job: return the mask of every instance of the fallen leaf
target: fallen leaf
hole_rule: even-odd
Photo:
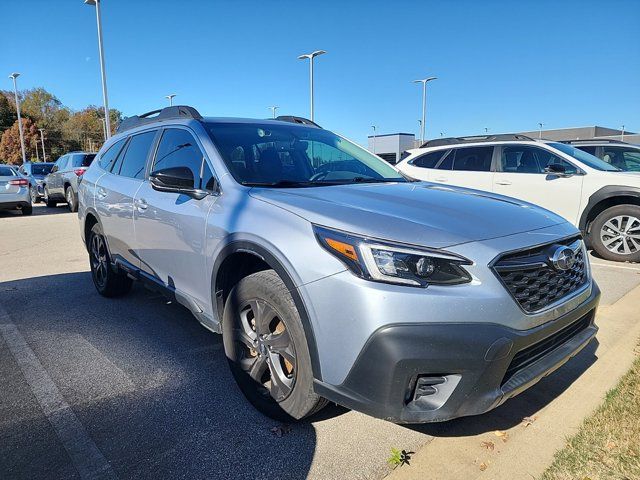
[[[481,471],[485,471],[488,467],[488,465],[484,462],[480,464],[479,467]]]
[[[493,442],[489,441],[483,441],[480,445],[490,451],[493,451],[495,447],[495,445]]]
[[[507,436],[507,432],[505,431],[495,430],[494,433],[497,437],[503,437]]]
[[[524,417],[522,421],[522,424],[525,426],[523,427],[527,427],[533,423],[537,418],[537,416],[533,416],[535,417]]]

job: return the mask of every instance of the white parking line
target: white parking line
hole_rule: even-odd
[[[109,463],[92,440],[40,362],[2,306],[0,304],[0,333],[21,370],[41,408],[70,457],[80,476],[84,480],[109,480],[117,478]]]
[[[616,265],[601,263],[591,261],[590,263],[592,266],[605,267],[609,268],[618,269],[630,270],[640,272],[640,267],[635,267],[623,265]]]

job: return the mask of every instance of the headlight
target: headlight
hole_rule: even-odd
[[[352,272],[363,278],[374,281],[423,287],[430,285],[452,285],[471,282],[471,275],[461,266],[473,264],[468,259],[451,253],[438,250],[387,243],[342,232],[314,225],[314,231],[319,242],[324,248],[348,266]]]

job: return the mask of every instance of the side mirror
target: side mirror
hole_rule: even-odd
[[[195,199],[200,200],[209,194],[206,191],[194,188],[194,177],[192,171],[186,167],[172,167],[152,172],[150,175],[150,181],[153,188],[158,191],[178,193],[187,195]]]
[[[571,175],[566,172],[566,169],[564,165],[560,164],[549,164],[544,170],[546,174],[555,175],[561,177],[567,177]]]

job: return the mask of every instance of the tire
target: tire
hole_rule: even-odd
[[[77,199],[70,185],[65,190],[65,198],[70,212],[76,212],[77,210],[78,202],[77,204]]]
[[[45,185],[44,190],[44,199],[43,199],[45,203],[48,208],[54,208],[57,206],[57,202],[49,198],[48,190]]]
[[[620,205],[609,208],[598,215],[591,225],[589,237],[591,246],[604,259],[616,261],[640,262],[640,206],[632,205]]]
[[[92,228],[89,235],[88,241],[91,272],[94,285],[99,293],[103,296],[111,298],[124,295],[129,292],[132,286],[133,280],[124,273],[112,268],[110,255],[108,251],[104,235],[99,224],[95,224]]]
[[[328,403],[313,391],[313,378],[310,356],[300,316],[289,291],[274,270],[266,270],[245,277],[232,289],[225,304],[222,329],[224,346],[232,374],[244,395],[255,408],[264,414],[279,421],[295,421],[316,413]]]
[[[38,196],[36,190],[32,185],[31,187],[30,185],[29,190],[31,201],[32,204],[37,203],[38,203]]]
[[[22,214],[26,216],[31,215],[33,210],[32,205],[28,205],[21,208],[21,210]]]

